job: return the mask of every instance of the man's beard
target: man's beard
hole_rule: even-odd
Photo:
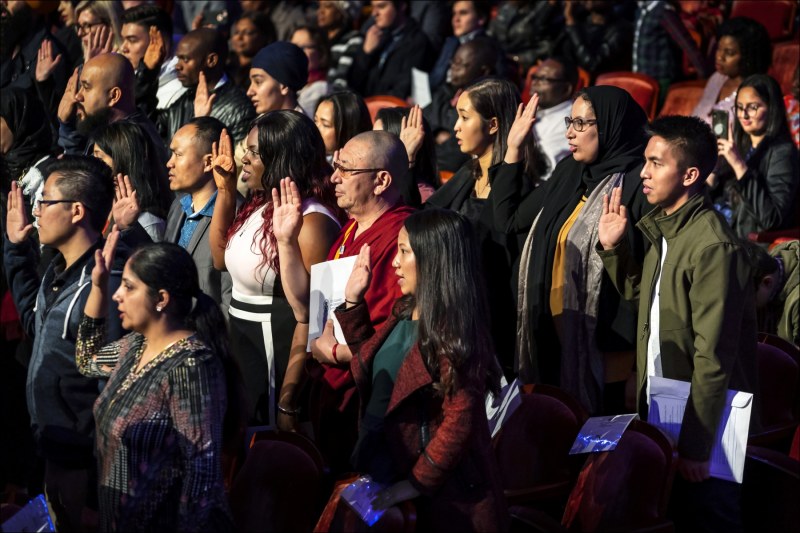
[[[14,12],[10,12],[5,5],[1,7],[4,16],[0,16],[0,59],[5,60],[10,58],[18,44],[19,45],[27,34],[33,23],[31,10],[27,5],[23,5]]]
[[[112,108],[108,107],[97,111],[91,114],[85,114],[83,119],[78,119],[76,126],[77,131],[81,136],[88,137],[96,130],[107,125],[111,122]]]

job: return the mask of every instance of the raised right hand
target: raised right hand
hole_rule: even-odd
[[[123,176],[120,172],[116,178],[115,199],[112,208],[112,215],[117,227],[123,230],[130,228],[137,220],[140,213],[140,207],[138,201],[136,192],[131,183],[128,175]]]
[[[91,276],[92,285],[102,290],[108,289],[108,280],[112,267],[115,253],[120,232],[115,224],[107,238],[102,251],[97,249],[95,252],[95,265],[92,271]]]
[[[408,116],[401,119],[401,130],[399,136],[406,149],[410,163],[416,160],[416,156],[423,143],[425,135],[423,124],[423,120],[422,111],[419,105],[415,105],[411,109]]]
[[[77,103],[75,97],[78,90],[78,79],[79,77],[78,68],[76,67],[72,75],[69,79],[58,108],[57,115],[59,120],[63,123],[69,122],[75,114],[76,104]]]
[[[144,56],[143,59],[145,65],[148,70],[154,70],[160,67],[166,55],[166,49],[162,35],[156,28],[155,26],[150,26],[149,31],[149,43]]]
[[[345,292],[345,300],[352,303],[357,303],[362,301],[365,293],[369,286],[371,278],[370,249],[369,244],[364,244],[361,249],[358,255],[351,274],[346,285]]]
[[[626,207],[621,204],[621,199],[622,187],[613,187],[610,200],[608,195],[604,195],[603,202],[603,209],[602,214],[599,220],[598,231],[598,239],[604,250],[608,250],[617,246],[623,240],[627,226],[627,220]]]
[[[303,223],[303,219],[301,209],[302,200],[298,189],[295,183],[289,178],[284,178],[280,180],[279,189],[275,188],[272,189],[273,210],[273,232],[278,242],[289,243],[297,241]]]
[[[212,143],[212,173],[218,190],[235,193],[237,190],[237,184],[236,165],[233,157],[234,149],[232,139],[228,133],[227,129],[223,129],[218,143],[216,142]]]
[[[205,74],[201,71],[199,74],[199,79],[194,100],[194,113],[195,117],[200,117],[209,116],[211,113],[213,103],[217,96],[216,94],[209,94]]]
[[[49,39],[44,39],[39,49],[35,71],[35,78],[37,82],[43,82],[49,78],[57,66],[61,61],[63,55],[59,54],[53,58],[53,50],[52,41]]]
[[[12,181],[7,203],[7,216],[6,229],[9,240],[12,244],[17,244],[25,241],[33,229],[32,224],[28,223],[27,215],[25,209],[25,202],[23,194],[16,181]]]
[[[104,53],[110,53],[113,51],[114,37],[114,32],[107,26],[103,25],[96,31],[91,32],[83,38],[82,42],[84,57],[84,64],[94,57]]]
[[[515,119],[509,131],[506,144],[510,147],[521,147],[526,138],[532,134],[532,128],[535,121],[539,103],[539,97],[538,93],[534,93],[527,105],[521,104],[518,107]]]

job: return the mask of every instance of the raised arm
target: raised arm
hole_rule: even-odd
[[[539,99],[538,94],[534,94],[527,106],[520,104],[507,139],[507,149],[504,160],[492,183],[492,192],[490,196],[493,209],[495,231],[511,234],[528,231],[540,209],[542,200],[548,189],[548,182],[532,191],[523,198],[523,156],[522,147],[528,136],[532,134],[532,127],[535,122]]]
[[[232,140],[227,130],[223,128],[219,143],[212,143],[212,170],[218,193],[209,230],[209,239],[214,267],[219,270],[226,270],[225,259],[225,252],[227,244],[227,233],[235,217],[236,208],[237,182],[236,166],[233,157],[233,145]]]

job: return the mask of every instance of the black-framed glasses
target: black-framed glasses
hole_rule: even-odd
[[[555,78],[538,75],[532,75],[530,78],[532,83],[535,82],[544,83],[548,83],[552,84],[557,83],[566,82],[566,80],[561,78]]]
[[[74,202],[83,203],[79,200],[67,199],[49,200],[41,199],[37,199],[34,204],[34,209],[38,211],[42,211],[42,205],[49,205],[63,203],[76,203]]]
[[[79,35],[89,33],[93,27],[100,25],[104,25],[105,23],[101,21],[96,22],[80,24],[75,24],[76,31]]]
[[[735,110],[738,115],[744,115],[746,112],[747,116],[756,114],[761,107],[763,107],[762,104],[756,103],[750,103],[746,105],[736,104],[735,106]]]
[[[596,119],[586,119],[578,118],[564,117],[565,123],[567,129],[571,126],[578,132],[583,132],[587,126],[596,125],[597,121]]]
[[[376,172],[384,170],[383,168],[373,168],[355,169],[351,169],[343,167],[338,161],[333,161],[332,165],[334,169],[342,174],[351,175],[368,172]]]

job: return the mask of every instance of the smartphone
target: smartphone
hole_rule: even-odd
[[[729,116],[727,112],[722,110],[711,110],[712,122],[712,130],[717,139],[721,138],[728,139]]]

